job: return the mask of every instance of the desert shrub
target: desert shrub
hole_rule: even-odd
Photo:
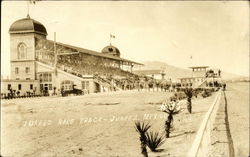
[[[192,99],[194,90],[191,88],[186,88],[184,91],[185,94],[187,98],[187,108],[189,113],[192,113]]]
[[[179,92],[174,93],[174,95],[170,97],[170,101],[174,101],[181,100],[186,98],[186,96],[184,92],[181,91]]]
[[[177,101],[177,97],[175,96],[171,96],[170,99],[170,101]]]
[[[187,98],[186,97],[185,93],[183,92],[178,92],[177,95],[177,99],[180,100]]]
[[[212,95],[212,90],[208,89],[204,89],[206,90],[203,90],[202,94],[201,94],[203,98],[204,98],[208,97]]]
[[[165,126],[166,138],[169,138],[170,132],[171,127],[173,119],[173,115],[178,114],[180,112],[181,108],[178,104],[177,106],[177,102],[173,102],[167,103],[166,102],[162,104],[162,111],[167,113],[168,115],[168,116],[165,122]]]
[[[146,148],[147,144],[147,140],[146,133],[151,126],[149,123],[142,122],[138,121],[135,122],[135,127],[136,131],[140,134],[141,150],[141,154],[142,153],[144,157],[148,157],[147,149]]]
[[[212,91],[207,89],[206,91],[205,89],[205,93],[207,96],[211,96],[212,92]]]
[[[150,150],[154,152],[158,151],[156,149],[162,145],[165,141],[164,136],[159,134],[158,132],[154,132],[150,131],[148,134],[148,132],[146,133],[147,145],[150,149]]]
[[[201,91],[199,89],[195,89],[193,92],[193,96],[197,98]]]

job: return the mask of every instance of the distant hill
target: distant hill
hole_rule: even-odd
[[[143,63],[145,66],[139,69],[142,70],[164,70],[166,74],[166,78],[171,78],[176,79],[184,77],[190,77],[192,76],[192,72],[191,70],[178,67],[170,65],[167,64],[167,63],[156,61],[146,61],[148,62],[143,62]],[[222,71],[221,74],[223,79],[228,80],[247,79],[247,77],[242,76],[226,72]],[[216,72],[219,69],[213,68]]]

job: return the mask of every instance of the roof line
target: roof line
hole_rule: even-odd
[[[62,46],[68,47],[72,49],[76,49],[78,51],[82,53],[88,54],[96,56],[103,57],[111,59],[116,60],[127,62],[133,63],[135,64],[142,65],[144,64],[139,63],[126,59],[114,56],[109,55],[107,54],[103,54],[99,52],[83,48],[82,48],[75,46],[70,45],[58,42],[55,43]],[[46,39],[39,39],[42,40],[46,40],[51,42],[55,42],[54,41]],[[89,51],[89,53],[85,52],[88,51]]]
[[[209,66],[194,66],[192,67],[187,67],[190,68],[209,68]]]
[[[10,34],[17,34],[30,33],[35,33],[43,35],[49,35],[47,34],[39,31],[27,30],[25,31],[9,31]]]

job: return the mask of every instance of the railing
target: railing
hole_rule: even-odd
[[[211,106],[206,114],[198,131],[192,146],[187,155],[187,157],[206,157],[208,154],[209,148],[211,144],[211,138],[210,140],[211,131],[213,124],[215,120],[216,115],[220,102],[221,94],[221,90],[219,90]]]

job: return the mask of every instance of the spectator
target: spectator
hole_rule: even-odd
[[[223,86],[223,91],[227,90],[226,89],[226,83],[224,83]]]

